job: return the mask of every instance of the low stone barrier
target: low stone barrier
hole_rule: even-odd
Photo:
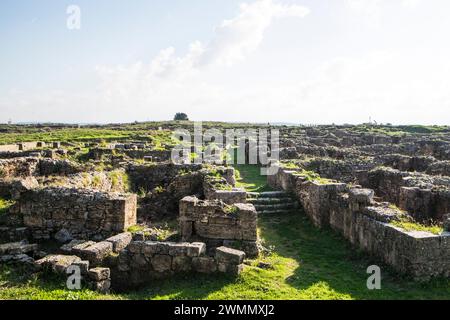
[[[426,279],[436,276],[450,277],[450,231],[437,235],[428,232],[416,231],[409,232],[388,223],[398,218],[398,210],[389,208],[387,204],[381,204],[373,201],[374,193],[372,189],[352,188],[345,184],[337,183],[324,183],[307,181],[307,178],[284,170],[280,168],[278,176],[269,180],[273,187],[281,189],[285,188],[294,193],[302,205],[305,212],[317,227],[330,227],[340,233],[354,245],[374,256],[378,257],[398,271],[412,276],[418,279]],[[281,181],[290,181],[282,185]],[[291,175],[290,179],[285,177]]]
[[[136,224],[136,195],[132,194],[108,193],[97,192],[90,190],[58,188],[46,188],[42,189],[32,189],[23,193],[17,203],[10,208],[10,214],[23,218],[23,225],[28,227],[34,239],[48,239],[62,229],[67,230],[71,236],[81,238],[101,238],[121,232]]]
[[[120,289],[132,288],[149,282],[155,279],[166,278],[178,273],[189,273],[193,272],[202,273],[207,273],[224,272],[232,275],[236,275],[240,273],[243,267],[243,261],[245,257],[245,253],[241,251],[223,247],[217,248],[215,256],[206,256],[206,244],[200,242],[188,243],[160,242],[148,241],[132,241],[125,249],[121,251],[117,258],[113,259],[110,263],[113,287]]]

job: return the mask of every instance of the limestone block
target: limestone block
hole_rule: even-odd
[[[196,242],[192,243],[188,246],[187,255],[190,257],[197,257],[205,254],[206,250],[206,244],[201,242]]]
[[[0,244],[0,255],[10,254],[11,255],[21,254],[32,253],[36,252],[38,249],[38,245],[36,244],[29,244],[25,242],[16,242],[12,243]]]
[[[197,272],[204,273],[212,273],[217,271],[217,265],[215,259],[211,257],[194,257],[192,260],[192,265],[193,269]]]
[[[89,269],[88,274],[91,279],[98,282],[99,281],[106,280],[110,278],[110,269],[108,268],[104,268],[99,267],[95,268]]]
[[[236,265],[234,264],[229,264],[221,262],[219,262],[218,265],[218,271],[236,276],[240,274],[242,272],[243,268],[243,264]]]
[[[172,262],[172,257],[168,255],[158,254],[156,254],[152,257],[151,262],[154,270],[158,272],[166,272],[171,270]]]
[[[245,252],[238,250],[222,246],[217,248],[216,249],[216,254],[215,256],[217,261],[219,262],[237,265],[242,264],[245,258]]]
[[[124,232],[126,233],[121,233],[105,240],[106,241],[111,242],[113,246],[113,252],[118,253],[128,246],[128,245],[132,240],[132,234],[128,232]]]
[[[111,284],[111,280],[107,279],[108,280],[104,280],[96,282],[93,283],[93,290],[103,294],[108,294],[110,290]]]
[[[77,262],[80,262],[81,260],[79,257],[71,255],[49,255],[39,260],[35,261],[35,265],[39,268],[51,268],[54,272],[59,273],[65,273],[67,268],[71,265]]]
[[[101,242],[99,242],[88,247],[84,249],[80,250],[80,254],[83,258],[83,259],[87,260],[95,266],[96,265],[101,264],[104,259],[110,254],[112,253],[112,249],[113,247],[112,243],[105,241]]]
[[[87,275],[89,270],[89,261],[85,260],[81,260],[83,261],[78,261],[73,263],[72,265],[76,266],[80,268],[80,271],[82,275]]]
[[[172,258],[172,270],[176,272],[187,272],[191,271],[192,267],[192,260],[190,257],[184,256],[177,256]]]

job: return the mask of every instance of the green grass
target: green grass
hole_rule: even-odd
[[[328,184],[335,183],[335,181],[330,179],[324,178],[323,178],[318,174],[313,171],[309,171],[303,169],[296,172],[295,175],[303,176],[304,177],[309,181],[314,182],[320,184]]]
[[[403,229],[406,231],[420,231],[429,232],[433,234],[438,235],[442,233],[444,229],[440,226],[436,225],[431,225],[429,226],[421,224],[416,222],[408,221],[394,221],[390,223],[395,226]]]
[[[16,278],[22,273],[0,266],[0,299],[254,299],[258,300],[271,299],[450,299],[450,279],[436,279],[430,282],[419,283],[397,275],[387,267],[382,265],[351,248],[346,241],[337,234],[329,230],[319,230],[312,225],[307,218],[298,214],[279,216],[260,216],[260,234],[266,246],[272,248],[272,253],[265,257],[252,261],[237,279],[222,275],[180,275],[170,279],[157,281],[140,290],[124,294],[101,295],[87,290],[72,292],[63,289],[64,282],[56,279],[41,278],[30,280],[26,283]],[[373,264],[380,265],[382,272],[381,290],[367,290],[366,285],[367,276],[366,268]],[[272,268],[264,269],[256,267],[260,261],[270,264]]]
[[[19,132],[8,132],[0,134],[0,144],[12,144],[22,142],[30,142],[34,141],[51,142],[55,141],[66,142],[83,142],[98,141],[101,146],[106,146],[107,142],[129,140],[141,140],[150,142],[155,150],[165,150],[164,146],[174,146],[177,142],[172,137],[172,132],[167,130],[146,130],[124,126],[119,129],[106,127],[98,128],[75,128],[53,129],[22,128]]]
[[[444,231],[442,226],[439,225],[432,222],[425,224],[420,223],[414,220],[414,218],[394,204],[389,204],[390,209],[398,211],[397,220],[391,221],[390,224],[397,227],[402,229],[408,232],[413,231],[420,231],[429,232],[433,234],[438,235]]]
[[[236,179],[237,181],[236,186],[240,188],[244,188],[247,192],[258,192],[271,191],[272,189],[268,186],[267,181],[267,176],[261,175],[260,166],[254,165],[234,165],[236,172]]]
[[[0,199],[0,215],[6,213],[9,209],[14,203],[14,201],[5,200],[1,198]]]

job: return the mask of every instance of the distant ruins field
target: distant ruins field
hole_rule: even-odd
[[[259,165],[226,163],[226,150],[237,148],[238,143],[225,146],[223,163],[175,164],[171,161],[172,150],[179,142],[171,136],[177,128],[193,130],[193,122],[173,121],[96,126],[46,125],[0,125],[0,299],[409,299],[450,299],[450,127],[434,126],[351,125],[339,126],[281,126],[203,122],[203,129],[279,129],[279,159],[270,162],[277,170],[275,175],[261,176]],[[369,290],[366,285],[368,266],[381,267],[381,290]],[[68,277],[79,272],[81,288],[68,288]],[[198,157],[198,150],[192,150],[191,159]],[[246,152],[252,143],[245,141]]]

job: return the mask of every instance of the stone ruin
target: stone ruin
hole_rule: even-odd
[[[258,214],[306,214],[317,227],[330,228],[339,233],[355,247],[361,249],[400,272],[421,280],[436,277],[450,277],[450,139],[448,135],[414,134],[399,136],[357,131],[351,126],[324,126],[320,127],[280,127],[280,158],[278,174],[268,177],[268,184],[277,191],[252,194],[235,187],[234,169],[226,166],[196,165],[175,165],[169,162],[170,150],[154,150],[141,141],[112,143],[104,147],[95,142],[84,145],[89,151],[82,155],[87,162],[80,164],[68,159],[78,153],[82,146],[33,144],[0,148],[0,198],[15,200],[7,215],[0,215],[0,262],[28,265],[34,271],[45,270],[63,275],[70,266],[80,267],[85,284],[96,290],[107,293],[111,287],[118,290],[132,288],[180,273],[225,273],[236,276],[242,271],[244,259],[256,257],[260,249],[257,231]],[[128,232],[129,227],[159,219],[178,219],[178,236],[161,241],[144,231]],[[437,234],[421,230],[406,230],[399,224],[405,217],[426,226],[437,224],[443,231]],[[51,252],[43,252],[43,240],[59,241],[60,248]],[[124,175],[119,184],[110,177],[114,169],[114,180]],[[108,169],[97,170],[99,164],[108,164]],[[97,179],[101,184],[91,183]]]
[[[203,241],[212,247],[216,247],[225,245],[232,246],[237,246],[247,253],[248,257],[255,257],[258,255],[257,234],[257,213],[253,204],[239,203],[229,206],[222,201],[218,200],[200,200],[195,197],[186,197],[181,200],[179,221],[180,225],[180,233],[183,241]]]
[[[341,234],[356,247],[361,249],[391,266],[399,272],[410,275],[417,279],[428,279],[432,277],[450,277],[450,233],[448,220],[450,209],[450,188],[448,167],[450,162],[450,139],[448,134],[406,134],[402,136],[390,136],[382,134],[365,132],[354,133],[354,127],[319,126],[314,128],[286,128],[281,130],[279,171],[276,175],[268,177],[269,184],[274,188],[291,194],[299,203],[300,207],[316,226],[332,228]],[[431,226],[435,226],[441,232],[429,232]],[[410,229],[405,229],[403,222],[407,222]]]
[[[84,283],[91,288],[103,292],[108,292],[111,287],[117,290],[134,288],[160,278],[169,277],[177,273],[224,273],[236,276],[241,273],[245,256],[253,257],[258,254],[256,227],[257,215],[253,205],[242,203],[246,201],[246,191],[234,188],[234,169],[224,167],[206,168],[200,165],[174,165],[170,163],[139,164],[132,162],[123,163],[121,174],[127,174],[131,192],[112,192],[110,186],[79,187],[78,179],[108,176],[100,172],[85,172],[86,168],[68,160],[37,157],[8,157],[0,162],[0,197],[15,201],[6,214],[0,217],[0,257],[0,263],[19,263],[28,266],[32,272],[41,271],[52,272],[63,275],[74,266],[80,268]],[[126,231],[137,224],[158,217],[180,218],[180,241],[155,241],[142,232],[131,233]],[[40,243],[53,240],[63,245],[49,253],[43,252]],[[191,234],[186,233],[188,223],[192,225]],[[190,207],[188,199],[197,199]],[[54,181],[64,185],[55,187]],[[208,215],[213,207],[216,212]],[[136,193],[146,191],[138,197]]]

